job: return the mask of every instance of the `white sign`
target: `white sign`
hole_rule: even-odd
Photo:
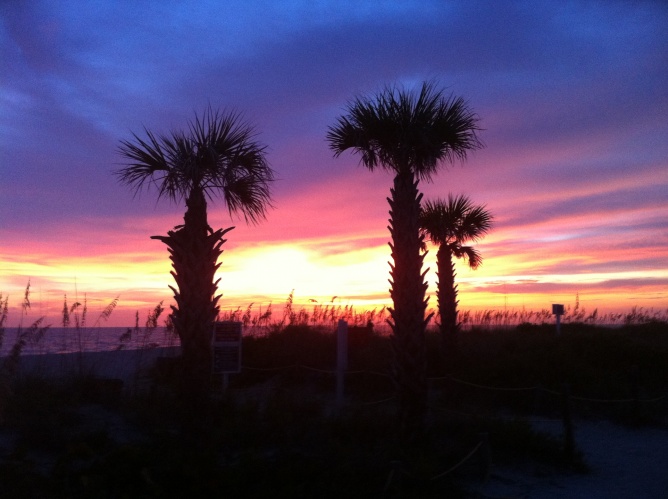
[[[239,373],[241,370],[241,350],[242,322],[230,321],[214,322],[212,338],[213,354],[213,374],[234,373]]]

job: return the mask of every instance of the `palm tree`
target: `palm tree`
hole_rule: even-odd
[[[464,244],[477,241],[491,229],[493,218],[484,205],[474,205],[466,195],[455,196],[449,195],[447,201],[439,199],[425,203],[420,216],[421,234],[438,247],[437,256],[437,275],[439,279],[437,286],[437,294],[440,319],[440,329],[446,352],[452,352],[456,348],[459,325],[457,319],[457,286],[454,281],[456,276],[453,257],[463,259],[471,269],[477,269],[482,263],[482,256],[475,248]]]
[[[219,311],[217,290],[220,279],[214,281],[214,275],[220,265],[217,261],[222,252],[221,246],[227,241],[222,237],[234,227],[213,231],[207,220],[207,200],[217,196],[222,198],[230,214],[241,214],[247,223],[255,223],[264,218],[270,202],[269,185],[274,175],[265,158],[265,146],[256,141],[254,129],[235,112],[220,113],[209,108],[200,119],[197,114],[186,132],[174,131],[168,136],[155,134],[145,129],[145,140],[133,134],[134,141],[121,140],[120,153],[128,161],[124,167],[116,172],[121,182],[132,187],[137,194],[144,188],[156,187],[158,197],[178,203],[185,199],[186,209],[183,225],[177,226],[165,236],[152,236],[167,245],[173,267],[171,273],[175,280],[177,289],[171,286],[177,306],[172,306],[172,323],[180,339],[182,349],[183,379],[182,387],[189,393],[203,395],[209,386],[212,359],[211,338],[212,326]]]
[[[371,171],[382,168],[395,175],[388,200],[390,207],[389,229],[391,237],[390,290],[393,306],[390,310],[394,356],[393,376],[398,389],[400,431],[405,442],[414,442],[422,431],[426,409],[426,367],[425,330],[431,316],[425,317],[427,302],[425,295],[427,287],[422,269],[424,256],[421,252],[423,240],[419,230],[420,201],[422,196],[418,188],[420,179],[428,181],[443,163],[465,158],[468,151],[482,146],[477,137],[478,119],[461,98],[447,98],[431,83],[425,82],[418,93],[389,86],[373,97],[358,97],[347,106],[346,115],[339,117],[335,125],[329,128],[327,139],[336,158],[349,148],[361,156],[361,163]]]

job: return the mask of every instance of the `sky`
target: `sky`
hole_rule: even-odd
[[[116,297],[119,303],[106,325],[131,325],[160,302],[172,304],[167,247],[149,236],[162,235],[183,221],[184,206],[157,199],[155,190],[135,195],[113,175],[123,164],[118,145],[146,128],[159,134],[183,129],[206,109],[235,110],[254,126],[277,178],[272,185],[273,206],[264,222],[249,226],[239,217],[231,217],[220,200],[209,205],[209,223],[213,228],[235,226],[226,239],[219,272],[222,310],[282,304],[294,289],[294,302],[379,307],[389,304],[388,196],[393,176],[382,170],[369,172],[353,153],[334,158],[325,135],[354,97],[373,95],[389,84],[411,89],[432,80],[448,95],[464,98],[480,119],[483,149],[472,152],[464,162],[444,165],[431,181],[419,184],[426,200],[462,193],[494,214],[494,227],[476,246],[485,260],[475,272],[458,263],[460,310],[545,309],[558,302],[603,311],[668,310],[668,6],[662,1],[332,1],[30,1],[0,1],[0,292],[10,305],[9,325],[40,316],[58,326],[64,301],[88,303],[89,324]],[[435,253],[433,247],[426,258],[431,306],[435,307]],[[29,282],[31,310],[22,320],[21,304]]]

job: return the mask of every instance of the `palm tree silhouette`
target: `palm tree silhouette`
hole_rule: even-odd
[[[440,330],[444,343],[446,353],[456,349],[459,326],[457,319],[458,291],[455,281],[456,274],[453,257],[463,259],[471,269],[477,269],[482,263],[482,256],[475,248],[464,244],[477,241],[491,229],[493,218],[484,205],[474,205],[466,195],[455,196],[449,195],[447,201],[440,199],[425,202],[420,215],[421,234],[438,246],[437,257],[437,294],[440,319]]]
[[[443,162],[466,158],[468,151],[482,146],[477,137],[478,119],[461,98],[446,98],[441,90],[437,90],[433,82],[425,82],[417,93],[394,87],[387,87],[373,97],[358,97],[348,104],[345,115],[338,118],[336,124],[328,129],[327,139],[336,158],[349,148],[361,156],[361,163],[371,171],[381,167],[395,175],[388,202],[390,206],[391,262],[390,293],[394,306],[390,309],[394,357],[393,376],[398,389],[399,401],[399,418],[402,438],[408,443],[415,441],[422,432],[426,410],[426,364],[425,329],[431,317],[425,317],[427,302],[425,295],[427,287],[422,270],[424,256],[421,252],[423,238],[419,230],[420,203],[422,196],[418,188],[419,180],[429,180]]]
[[[144,188],[157,187],[158,199],[165,198],[177,203],[185,199],[186,209],[183,225],[177,226],[165,236],[152,236],[168,246],[173,268],[171,272],[178,289],[171,286],[177,306],[172,306],[172,322],[181,342],[183,367],[183,388],[190,392],[203,394],[208,388],[212,358],[211,339],[212,326],[219,311],[217,290],[220,279],[214,281],[214,275],[220,265],[217,261],[222,252],[221,246],[227,241],[222,237],[235,227],[213,231],[207,222],[207,197],[221,196],[230,214],[241,214],[247,223],[255,223],[264,218],[270,202],[269,185],[275,175],[265,159],[265,146],[256,141],[254,129],[235,112],[220,113],[209,108],[200,119],[197,114],[186,131],[172,132],[169,136],[157,135],[145,129],[146,140],[133,134],[134,141],[121,140],[120,152],[129,162],[116,172],[121,182],[132,187],[136,194]]]

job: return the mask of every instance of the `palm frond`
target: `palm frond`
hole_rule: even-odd
[[[480,252],[474,248],[469,246],[456,246],[452,248],[452,252],[454,256],[461,259],[464,258],[471,269],[476,270],[482,264],[483,258]]]
[[[437,90],[435,82],[424,82],[417,94],[402,88],[387,86],[380,93],[370,97],[358,97],[348,104],[345,115],[338,118],[336,124],[328,129],[327,139],[336,158],[349,148],[360,155],[360,162],[371,170],[380,167],[393,171],[409,168],[422,179],[429,179],[442,163],[466,158],[468,151],[483,147],[477,136],[479,129],[477,115],[470,110],[462,98],[444,97],[442,90]]]
[[[231,215],[239,213],[249,222],[255,223],[266,216],[266,209],[271,206],[270,184],[274,179],[274,174],[265,157],[266,147],[255,139],[255,130],[236,112],[219,113],[209,107],[201,117],[196,116],[189,124],[187,132],[173,132],[169,135],[157,135],[145,129],[146,139],[133,134],[133,141],[121,141],[120,152],[128,161],[125,167],[116,172],[121,182],[132,187],[136,193],[154,186],[158,192],[158,198],[166,197],[174,201],[185,200],[194,189],[201,189],[209,199],[217,196],[222,197]]]
[[[493,217],[484,205],[476,205],[465,195],[454,196],[449,194],[447,200],[438,198],[434,200],[427,200],[422,207],[420,215],[420,229],[423,236],[439,246],[447,245],[455,256],[459,258],[468,258],[470,267],[474,269],[478,267],[482,261],[481,255],[474,249],[463,244],[479,240],[492,228]]]
[[[493,217],[489,211],[487,211],[485,205],[479,206],[471,207],[467,212],[461,223],[460,230],[459,239],[464,242],[469,241],[477,241],[490,231],[493,223]]]

